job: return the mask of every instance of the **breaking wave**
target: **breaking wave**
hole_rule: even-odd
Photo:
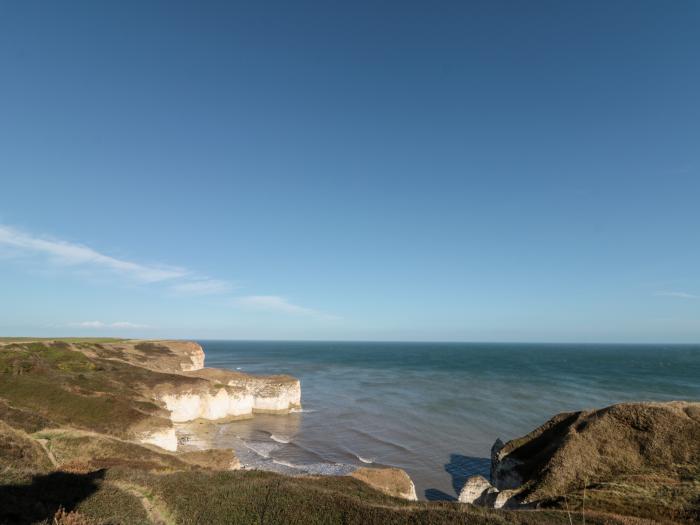
[[[376,458],[366,458],[358,454],[354,454],[357,459],[362,462],[368,464],[373,464],[376,460]]]

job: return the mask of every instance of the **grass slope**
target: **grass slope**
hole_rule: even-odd
[[[559,414],[526,436],[507,443],[501,453],[519,463],[515,469],[524,481],[524,493],[529,501],[537,501],[540,505],[595,510],[648,518],[663,522],[700,522],[700,403],[684,402],[665,403],[624,403],[597,410]]]

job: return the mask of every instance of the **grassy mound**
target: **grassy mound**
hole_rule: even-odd
[[[521,478],[526,501],[538,502],[545,505],[611,512],[659,520],[700,521],[700,403],[673,402],[669,403],[625,403],[598,410],[560,414],[526,436],[507,443],[499,453],[496,469],[498,482],[498,465],[512,465],[511,469]]]
[[[122,437],[130,437],[135,429],[168,427],[170,424],[163,409],[141,394],[138,387],[152,383],[164,377],[168,380],[170,376],[109,359],[90,358],[70,344],[62,341],[42,342],[12,343],[0,346],[0,416],[30,431],[66,425]],[[84,343],[77,344],[96,346],[100,343]]]
[[[40,443],[33,439],[20,429],[15,429],[0,420],[0,465],[5,473],[17,475],[19,478],[23,472],[48,472],[52,469],[53,465],[47,453]]]

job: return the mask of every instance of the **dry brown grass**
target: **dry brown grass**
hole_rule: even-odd
[[[0,420],[0,468],[5,469],[10,469],[18,471],[49,472],[52,468],[52,463],[41,445],[35,440],[21,430],[13,428]]]
[[[632,403],[616,405],[604,409],[577,413],[560,414],[526,436],[506,444],[502,452],[522,463],[515,469],[524,479],[524,494],[527,500],[569,509],[581,513],[583,509],[648,518],[661,521],[680,522],[700,520],[700,403]]]
[[[53,517],[52,525],[96,525],[94,521],[87,518],[81,514],[75,511],[68,512],[61,506]]]

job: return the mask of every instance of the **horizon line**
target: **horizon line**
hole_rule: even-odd
[[[300,339],[228,338],[171,337],[128,337],[109,335],[93,335],[85,336],[0,336],[0,343],[4,339],[36,339],[49,340],[72,339],[102,339],[159,341],[157,340],[227,342],[266,342],[289,343],[373,343],[396,344],[472,344],[499,345],[508,344],[531,345],[639,345],[699,346],[700,342],[673,342],[653,341],[647,342],[615,341],[590,341],[586,342],[576,341],[489,341],[467,340],[383,340],[361,339]]]

